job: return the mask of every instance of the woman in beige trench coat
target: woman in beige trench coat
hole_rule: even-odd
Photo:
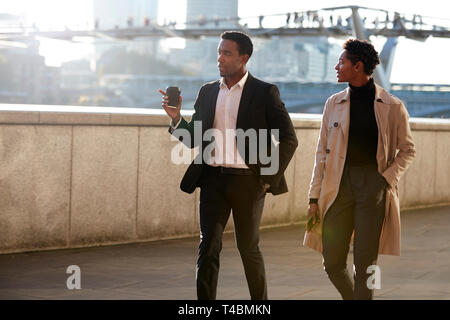
[[[398,190],[398,181],[415,156],[415,149],[408,121],[409,116],[403,103],[373,82],[371,76],[379,60],[378,54],[369,42],[350,39],[344,45],[336,67],[338,82],[349,82],[349,87],[329,98],[325,104],[309,193],[309,211],[310,219],[304,239],[304,245],[322,253],[324,258],[324,267],[330,279],[344,299],[373,299],[373,291],[367,283],[369,266],[376,264],[378,254],[400,255],[400,214]],[[353,249],[355,271],[354,280],[349,276],[346,264],[350,241],[353,236],[354,250]]]

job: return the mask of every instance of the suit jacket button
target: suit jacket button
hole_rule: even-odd
[[[338,122],[335,122],[334,125],[334,127],[338,127]]]
[[[330,149],[326,149],[326,152],[327,154],[330,153]]]

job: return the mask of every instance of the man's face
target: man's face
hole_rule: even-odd
[[[357,72],[355,66],[347,57],[347,52],[345,49],[340,55],[338,61],[338,62],[335,67],[335,69],[337,72],[337,78],[338,82],[351,82],[351,81],[357,74]]]
[[[242,71],[245,65],[248,60],[248,55],[239,55],[238,46],[235,41],[222,39],[219,44],[218,49],[218,67],[221,77],[231,77],[236,74]]]

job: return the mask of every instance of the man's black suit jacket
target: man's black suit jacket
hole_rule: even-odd
[[[281,99],[277,86],[254,78],[250,73],[244,86],[239,106],[236,125],[236,129],[255,129],[257,133],[262,129],[270,130],[279,129],[279,144],[274,145],[269,133],[266,138],[268,151],[275,147],[275,152],[279,152],[279,168],[275,175],[261,175],[261,167],[270,166],[270,164],[262,165],[258,155],[256,163],[250,163],[249,147],[247,139],[245,145],[246,153],[241,155],[247,166],[259,177],[262,183],[270,184],[269,192],[275,195],[288,192],[284,172],[294,153],[298,143],[293,125],[288,113]],[[194,113],[189,124],[183,117],[176,130],[168,129],[173,134],[179,129],[188,130],[191,136],[189,145],[181,140],[185,144],[191,148],[195,147],[194,130],[194,121],[202,121],[202,138],[204,132],[212,127],[215,115],[216,103],[220,87],[219,79],[202,86],[198,94],[194,107]],[[204,164],[203,157],[201,161],[193,161],[186,172],[179,187],[187,193],[192,193],[198,185]],[[211,142],[200,139],[201,145],[199,157],[202,157],[204,148]],[[258,134],[258,146],[261,138]]]

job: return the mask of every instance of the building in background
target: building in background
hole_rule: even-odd
[[[255,52],[249,62],[249,68],[256,75],[272,81],[288,81],[311,82],[335,82],[335,77],[334,67],[341,51],[340,47],[334,43],[330,43],[326,37],[317,38],[299,37],[294,37],[276,38],[274,37],[270,39],[254,39]]]
[[[341,50],[339,46],[331,42],[325,37],[316,38],[300,37],[273,37],[269,39],[253,38],[254,48],[254,54],[249,61],[248,67],[250,71],[259,76],[272,81],[331,82],[335,81],[334,67]],[[237,19],[238,15],[238,1],[202,0],[187,0],[186,19],[188,28],[228,28],[233,31],[242,29]],[[196,40],[187,39],[185,49],[177,52],[170,52],[171,61],[186,69],[187,73],[211,80],[217,78],[218,74],[217,67],[217,56],[218,34],[216,38],[209,37]]]
[[[140,70],[136,70],[135,63],[147,63],[152,64],[158,55],[159,49],[159,39],[151,38],[137,38],[131,41],[123,41],[97,37],[94,42],[95,52],[95,59],[93,63],[97,76],[97,83],[103,91],[102,95],[97,94],[95,104],[111,106],[127,106],[131,107],[148,105],[148,92],[142,90],[142,85],[137,80],[147,69],[147,65],[143,65]],[[158,15],[158,0],[93,0],[93,7],[94,27],[100,34],[103,30],[118,29],[151,28],[157,23]],[[121,85],[116,85],[117,80]]]
[[[151,27],[153,23],[157,23],[158,13],[158,0],[93,0],[93,13],[95,29],[99,31],[118,28],[134,28]],[[113,48],[125,47],[129,50],[137,51],[141,53],[156,55],[158,50],[158,40],[147,38],[139,38],[129,42],[114,41],[107,39],[95,39],[95,59],[98,60],[103,53]]]
[[[134,26],[137,27],[141,27],[145,25],[147,18],[149,24],[156,21],[158,17],[158,0],[93,0],[93,15],[96,22],[96,28],[101,30],[130,27]]]
[[[187,0],[186,15],[187,28],[213,28],[215,27],[235,29],[237,21],[233,20],[238,16],[238,0]],[[191,73],[206,78],[214,79],[218,77],[217,62],[217,48],[219,40],[219,35],[214,38],[204,38],[196,40],[186,40],[186,46],[182,61],[180,61]]]
[[[44,57],[39,54],[39,40],[31,40],[24,44],[27,46],[23,47],[10,47],[6,46],[0,47],[0,102],[5,103],[51,104],[59,103],[59,91],[60,75],[59,68],[51,67],[46,66]]]

